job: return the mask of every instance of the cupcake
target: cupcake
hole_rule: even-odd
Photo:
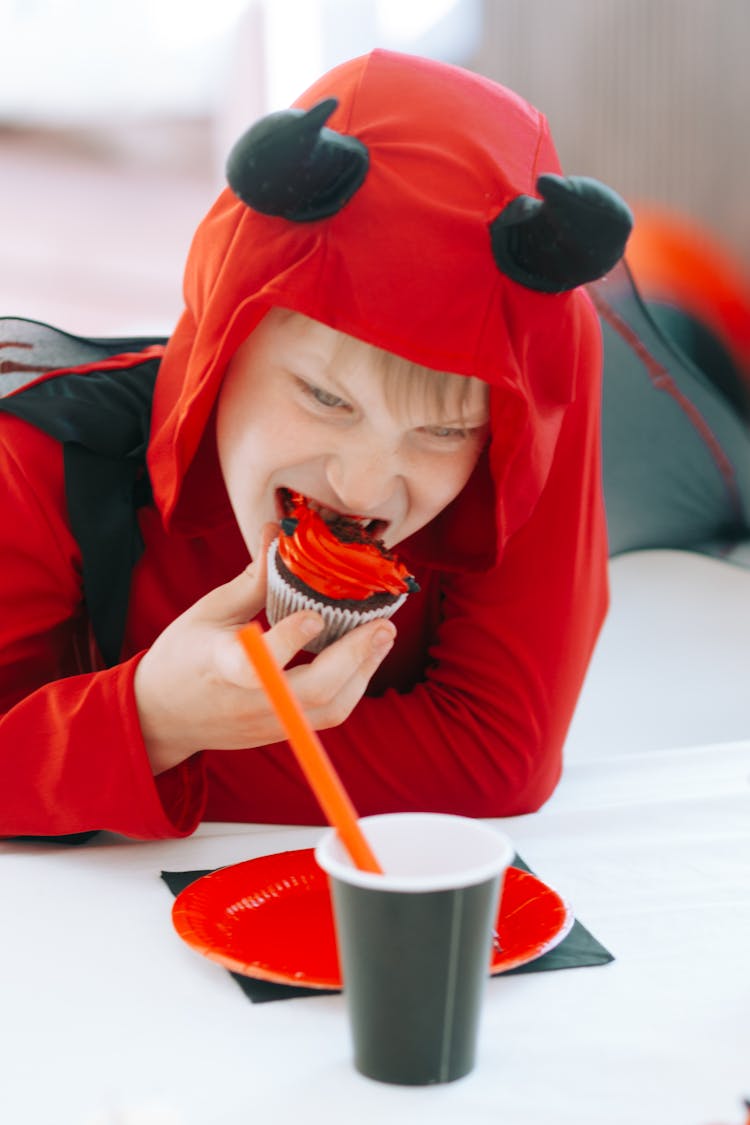
[[[308,651],[318,652],[355,627],[376,618],[389,618],[419,586],[403,564],[356,517],[337,515],[327,522],[308,502],[304,496],[285,490],[282,496],[284,515],[280,523],[280,535],[271,543],[268,554],[268,579],[266,614],[271,625],[291,613],[305,609],[318,611],[324,619],[324,629],[306,647]]]

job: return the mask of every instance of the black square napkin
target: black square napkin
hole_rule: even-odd
[[[531,962],[506,971],[503,976],[529,972],[535,972],[605,964],[614,960],[613,955],[576,919],[569,933],[559,945]],[[232,976],[252,1002],[259,1003],[283,999],[326,994],[326,990],[295,987],[260,980],[232,972]],[[211,869],[175,872],[161,871],[161,877],[175,896],[191,883],[209,873]],[[517,855],[513,861],[513,866],[529,871],[530,867]]]

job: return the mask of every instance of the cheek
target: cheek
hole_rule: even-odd
[[[231,428],[219,440],[219,459],[226,487],[235,510],[240,506],[247,512],[247,504],[256,505],[267,500],[267,494],[289,470],[305,463],[314,453],[305,434],[292,424],[288,425],[269,417],[266,424]]]
[[[246,388],[229,386],[229,393],[220,401],[216,424],[217,446],[220,465],[228,488],[238,488],[245,492],[252,488],[255,482],[264,475],[273,456],[274,448],[280,446],[283,440],[283,433],[275,423],[275,415]],[[263,423],[259,425],[258,418],[263,418]]]
[[[220,412],[217,418],[217,449],[220,467],[226,484],[231,496],[233,489],[243,476],[245,463],[248,459],[248,434],[240,429],[228,409],[224,414]]]
[[[268,456],[268,437],[263,427],[247,422],[254,415],[239,397],[229,395],[220,403],[216,423],[217,450],[220,468],[231,503],[238,517],[247,512],[248,504],[252,504],[258,488],[264,474],[264,461]]]
[[[445,508],[462,490],[468,481],[478,461],[481,450],[474,447],[470,450],[457,452],[454,456],[439,455],[429,466],[424,466],[419,475],[419,482],[414,482],[413,490],[420,497],[420,506],[425,513],[429,513],[428,518],[432,518]]]

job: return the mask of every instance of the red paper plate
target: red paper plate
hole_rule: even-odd
[[[223,868],[202,877],[183,890],[175,900],[172,913],[175,930],[190,947],[232,971],[263,980],[309,988],[341,989],[341,979],[327,876],[316,864],[312,848],[265,856]],[[506,874],[496,925],[501,949],[493,949],[490,971],[493,975],[532,961],[558,944],[568,933],[575,919],[559,895],[530,873],[511,867]]]

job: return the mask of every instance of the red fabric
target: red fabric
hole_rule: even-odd
[[[153,781],[135,716],[131,677],[139,655],[176,614],[247,564],[247,554],[220,481],[213,441],[213,406],[227,362],[270,305],[280,304],[430,367],[480,376],[491,385],[491,443],[464,491],[434,522],[397,548],[422,588],[398,613],[398,640],[350,719],[321,736],[360,813],[413,808],[494,817],[532,811],[550,795],[560,775],[562,744],[606,606],[606,540],[599,458],[600,339],[597,318],[584,292],[552,296],[532,292],[500,275],[492,258],[487,224],[517,193],[533,194],[537,175],[559,169],[544,119],[521,99],[487,80],[444,65],[378,51],[331,72],[299,101],[306,107],[333,93],[341,105],[327,124],[367,143],[372,163],[364,184],[339,214],[307,225],[257,215],[225,190],[196,234],[185,274],[186,310],[166,350],[157,382],[149,460],[156,505],[140,515],[146,550],[135,572],[122,665],[103,673],[86,664],[80,606],[80,560],[66,520],[60,449],[22,422],[0,416],[0,529],[4,575],[0,603],[0,834],[60,833],[107,827],[141,838],[191,832],[200,818],[319,823],[322,817],[284,744],[234,753],[208,752]]]

